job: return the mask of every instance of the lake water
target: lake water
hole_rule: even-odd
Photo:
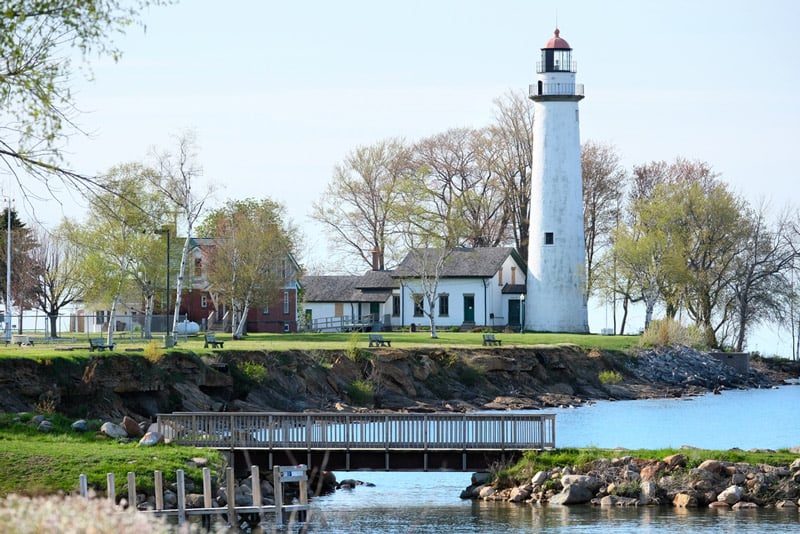
[[[608,509],[590,506],[540,506],[464,501],[458,497],[470,481],[471,473],[336,472],[337,479],[352,478],[374,483],[374,487],[360,486],[315,499],[308,530],[312,532],[339,533],[414,533],[437,534],[462,533],[507,534],[538,532],[585,532],[611,534],[669,533],[674,532],[757,533],[800,532],[800,512],[796,510],[760,510],[750,511],[677,509],[670,506]],[[557,414],[556,446],[648,448],[678,447],[684,445],[715,449],[740,448],[786,448],[800,445],[800,386],[788,386],[773,390],[727,391],[722,394],[685,399],[602,402],[583,408],[546,410]]]

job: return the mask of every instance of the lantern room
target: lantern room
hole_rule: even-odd
[[[575,72],[575,67],[572,62],[571,55],[572,50],[567,41],[560,37],[560,31],[556,28],[554,32],[554,36],[549,40],[541,50],[541,60],[537,67],[537,73],[558,72]]]

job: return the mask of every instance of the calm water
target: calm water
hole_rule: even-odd
[[[469,483],[471,473],[427,473],[337,472],[337,479],[352,478],[374,483],[375,487],[362,486],[315,499],[309,531],[330,533],[414,533],[437,534],[460,533],[508,534],[538,532],[637,533],[706,532],[767,533],[800,532],[800,512],[771,510],[744,511],[690,510],[661,507],[629,509],[602,509],[590,506],[538,506],[462,501],[458,495]],[[800,385],[771,390],[733,391],[686,400],[663,400],[603,402],[584,408],[551,410],[557,414],[557,446],[584,446],[640,448],[678,447],[683,444],[706,448],[778,448],[800,446]]]

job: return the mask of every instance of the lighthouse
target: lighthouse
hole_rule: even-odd
[[[526,329],[536,331],[589,333],[587,309],[581,161],[578,102],[584,98],[583,86],[575,84],[576,68],[572,58],[572,49],[557,29],[541,50],[541,57],[537,67],[537,83],[530,86],[529,97],[534,103],[533,143],[527,289],[524,314]]]

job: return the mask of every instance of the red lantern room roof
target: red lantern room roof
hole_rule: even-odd
[[[571,49],[571,48],[568,42],[560,37],[560,31],[557,27],[554,32],[554,36],[544,45],[543,49]]]

